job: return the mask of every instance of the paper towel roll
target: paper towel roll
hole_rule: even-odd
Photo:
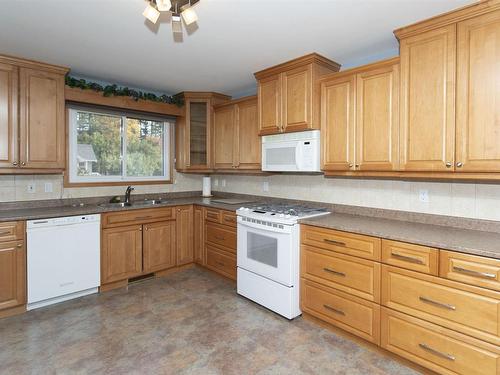
[[[202,194],[203,197],[211,197],[211,177],[207,176],[209,177],[203,177]]]

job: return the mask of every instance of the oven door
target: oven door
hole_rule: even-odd
[[[287,172],[300,171],[301,165],[300,159],[301,157],[301,151],[300,142],[295,141],[281,142],[276,142],[262,143],[262,171],[276,171]]]
[[[298,243],[294,244],[293,242],[298,240],[294,232],[296,226],[289,226],[283,225],[274,227],[250,222],[244,222],[239,216],[237,230],[237,263],[238,267],[287,286],[293,286],[293,261]]]

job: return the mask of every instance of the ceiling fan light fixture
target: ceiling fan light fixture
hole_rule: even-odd
[[[171,24],[172,22],[172,29],[173,33],[178,34],[182,34],[182,26],[181,17],[178,15],[172,15]]]
[[[154,7],[153,7],[150,2],[144,11],[142,15],[146,18],[151,22],[154,24],[156,23],[160,15],[160,12]]]
[[[198,17],[196,13],[192,7],[187,7],[189,8],[184,9],[181,14],[183,19],[187,26],[197,21],[198,19]]]
[[[158,11],[162,12],[165,11],[171,11],[169,10],[173,7],[172,6],[171,0],[157,0],[156,2]]]

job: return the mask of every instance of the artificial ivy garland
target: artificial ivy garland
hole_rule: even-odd
[[[65,82],[66,85],[73,88],[79,88],[83,90],[91,90],[102,93],[104,97],[117,96],[123,96],[130,97],[137,101],[139,99],[162,103],[173,104],[181,107],[185,104],[182,95],[170,96],[164,94],[160,96],[152,93],[147,93],[131,89],[127,87],[120,87],[115,84],[103,86],[94,82],[89,82],[84,79],[79,79],[66,75]]]

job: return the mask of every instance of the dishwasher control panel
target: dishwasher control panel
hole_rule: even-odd
[[[83,224],[89,222],[100,222],[100,217],[99,213],[94,215],[85,215],[62,217],[45,219],[31,220],[27,221],[27,227],[28,229],[32,228],[52,226],[56,226],[78,224]]]

